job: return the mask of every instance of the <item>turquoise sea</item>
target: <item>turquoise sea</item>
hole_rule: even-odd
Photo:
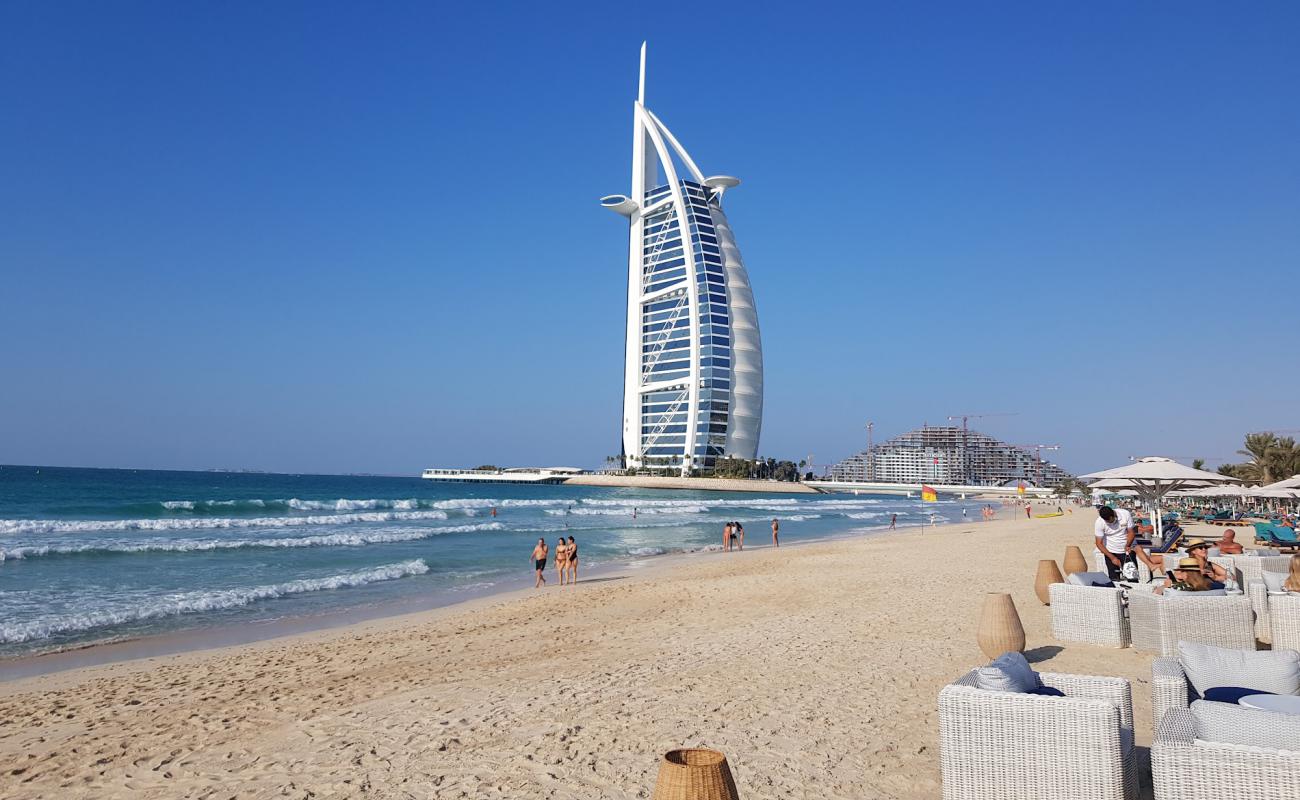
[[[886,496],[752,494],[660,491],[556,486],[437,484],[415,478],[157,471],[0,466],[0,658],[165,632],[422,602],[437,606],[478,593],[531,586],[529,553],[540,536],[552,546],[561,535],[576,537],[583,570],[644,562],[660,554],[718,549],[725,521],[741,520],[750,546],[769,544],[771,518],[781,519],[782,542],[869,533],[886,527],[896,512],[900,527],[919,525],[924,518],[979,519],[979,502],[930,502]]]

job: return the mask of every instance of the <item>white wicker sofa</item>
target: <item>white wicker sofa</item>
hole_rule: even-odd
[[[978,689],[975,670],[940,690],[939,705],[941,764],[944,800],[1037,800],[1050,797],[1086,797],[1101,800],[1134,800],[1138,790],[1137,756],[1133,744],[1133,720],[1130,684],[1121,678],[1039,673],[1043,685],[1061,690],[1067,696],[1053,697]]]
[[[1300,796],[1300,752],[1255,745],[1228,743],[1214,738],[1202,705],[1227,707],[1213,710],[1214,716],[1227,717],[1226,724],[1254,732],[1280,729],[1290,726],[1298,717],[1199,701],[1191,708],[1170,710],[1161,721],[1153,742],[1151,756],[1155,800],[1221,800],[1238,797],[1253,800],[1294,800]],[[1277,738],[1300,742],[1300,738],[1283,734]]]
[[[1156,658],[1152,663],[1152,706],[1153,730],[1157,730],[1164,715],[1174,709],[1187,709],[1192,702],[1202,699],[1195,683],[1223,686],[1228,685],[1278,694],[1300,694],[1300,653],[1289,650],[1258,651],[1200,646],[1182,642],[1177,656]],[[1195,674],[1195,680],[1189,678],[1189,671]]]

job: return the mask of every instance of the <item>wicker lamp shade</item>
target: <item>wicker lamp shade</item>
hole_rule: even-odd
[[[725,755],[718,751],[707,749],[680,749],[670,751],[663,756],[652,800],[738,800],[738,793]]]
[[[1035,591],[1041,602],[1045,605],[1050,605],[1050,595],[1049,588],[1051,584],[1065,582],[1062,574],[1054,560],[1039,560],[1035,583]]]
[[[1023,652],[1025,645],[1025,632],[1011,596],[1004,593],[988,593],[985,597],[977,634],[977,642],[982,652],[991,659],[1010,651]]]
[[[1067,576],[1079,572],[1088,572],[1088,565],[1079,547],[1071,545],[1067,546],[1065,558],[1063,563],[1064,571]]]

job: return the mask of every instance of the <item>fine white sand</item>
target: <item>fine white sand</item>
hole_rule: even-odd
[[[0,798],[444,797],[611,798],[649,797],[661,752],[680,746],[712,746],[727,753],[743,798],[928,798],[939,796],[936,695],[942,685],[985,660],[974,641],[983,592],[1011,592],[1028,633],[1028,654],[1041,670],[1124,676],[1133,682],[1138,744],[1150,744],[1149,654],[1055,642],[1032,586],[1038,558],[1062,558],[1067,544],[1090,545],[1093,513],[1086,508],[1061,518],[1029,520],[1004,509],[1010,519],[791,547],[668,559],[620,578],[534,592],[244,646],[88,668],[0,684]]]

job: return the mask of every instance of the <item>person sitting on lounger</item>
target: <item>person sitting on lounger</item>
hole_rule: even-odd
[[[1235,531],[1230,528],[1225,530],[1222,539],[1216,543],[1221,553],[1225,555],[1238,555],[1243,554],[1244,550],[1240,544],[1235,542]]]
[[[1210,580],[1202,571],[1198,560],[1191,557],[1181,558],[1178,565],[1166,579],[1163,585],[1155,589],[1156,593],[1163,594],[1166,589],[1171,589],[1181,592],[1195,592],[1206,591],[1216,588]]]
[[[1289,573],[1288,578],[1284,581],[1282,589],[1290,593],[1300,593],[1300,555],[1292,555],[1289,562]]]
[[[1187,555],[1197,560],[1203,573],[1213,582],[1219,584],[1210,588],[1221,588],[1228,575],[1225,568],[1210,561],[1208,555],[1209,543],[1199,539],[1194,539],[1186,543]]]

